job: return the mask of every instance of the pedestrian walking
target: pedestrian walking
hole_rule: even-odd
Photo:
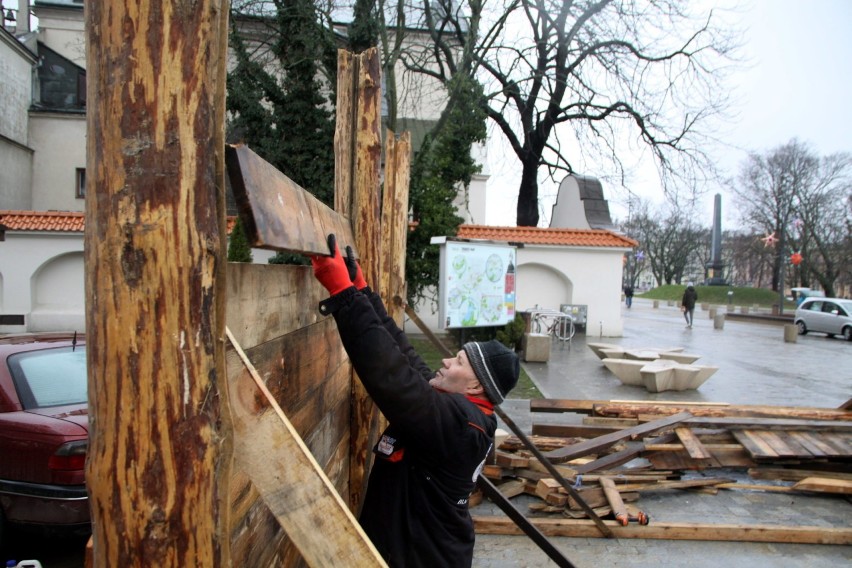
[[[692,328],[694,311],[698,296],[696,291],[692,282],[689,282],[682,298],[681,305],[681,309],[687,324],[686,328]]]
[[[630,284],[624,287],[625,300],[626,306],[629,310],[632,305],[632,301],[634,294],[634,289]]]

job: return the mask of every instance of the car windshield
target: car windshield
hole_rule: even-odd
[[[19,397],[25,410],[62,405],[87,403],[87,372],[85,347],[78,346],[75,350],[70,347],[49,349],[19,353],[9,357],[8,361]]]

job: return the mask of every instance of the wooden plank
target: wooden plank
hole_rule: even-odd
[[[553,399],[530,399],[530,412],[542,412],[553,413],[570,412],[593,415],[612,416],[626,418],[634,418],[640,414],[670,414],[683,411],[688,411],[697,417],[765,417],[852,421],[852,410],[840,408],[794,407],[758,405],[733,405],[725,403],[658,401],[641,401]]]
[[[849,434],[833,432],[819,434],[825,443],[827,443],[838,450],[841,456],[852,457],[852,438]]]
[[[765,459],[773,459],[779,457],[774,449],[764,440],[759,435],[759,433],[752,430],[739,430],[732,433],[739,443],[749,452],[751,456],[758,460]]]
[[[591,426],[576,424],[565,425],[533,423],[531,431],[533,435],[569,438],[577,437],[584,438],[592,438],[619,431],[623,428]]]
[[[228,146],[225,151],[227,170],[234,195],[248,240],[253,247],[292,252],[300,254],[328,254],[327,234],[335,233],[342,252],[347,244],[358,250],[349,222],[244,145]]]
[[[386,144],[385,175],[381,224],[383,237],[381,277],[381,285],[380,292],[390,316],[402,327],[404,316],[404,309],[392,299],[398,296],[402,297],[406,295],[405,276],[405,266],[408,226],[411,138],[410,133],[405,132],[397,139],[394,133],[388,129],[385,136]]]
[[[695,459],[707,459],[712,458],[712,456],[703,445],[701,441],[693,433],[691,429],[683,427],[675,428],[675,433],[691,457]]]
[[[546,451],[557,449],[582,441],[576,437],[550,437],[533,435],[526,438],[539,450]],[[500,449],[507,451],[514,451],[525,450],[526,446],[522,440],[516,436],[508,436],[501,445]]]
[[[796,458],[807,460],[813,459],[814,457],[812,453],[794,437],[790,431],[779,431],[781,430],[775,432]]]
[[[597,417],[598,416],[588,416],[583,418],[582,422],[584,425],[597,426],[606,426],[616,428],[621,428],[635,426],[640,422],[637,419],[629,418]]]
[[[563,463],[572,459],[593,453],[609,447],[620,440],[656,431],[680,422],[690,417],[690,413],[680,413],[673,416],[666,417],[656,421],[621,430],[583,442],[545,453],[545,457],[554,463]]]
[[[773,430],[777,429],[796,430],[814,430],[835,431],[847,433],[852,431],[852,422],[837,420],[821,420],[799,419],[773,418],[731,417],[693,417],[684,421],[684,425],[692,427],[723,427],[731,429],[748,429]]]
[[[231,333],[226,329],[226,336],[245,368],[243,373],[228,377],[228,381],[235,438],[234,442],[235,458],[240,466],[248,475],[268,506],[308,564],[312,566],[329,566],[346,557],[355,565],[385,566],[383,560],[302,440]]]
[[[353,209],[353,184],[355,161],[355,138],[357,107],[357,99],[356,90],[352,87],[357,81],[360,58],[356,57],[354,53],[346,50],[339,50],[337,60],[336,118],[334,140],[335,168],[334,210],[348,217]]]
[[[815,458],[819,458],[834,454],[834,449],[826,445],[817,437],[813,436],[809,432],[792,431],[788,435],[797,441],[800,445],[808,450]]]
[[[695,478],[697,479],[673,480],[668,480],[643,483],[642,482],[625,484],[616,486],[619,491],[632,492],[652,492],[676,489],[683,489],[714,486],[720,486],[724,484],[730,484],[735,485],[734,479],[725,478]]]
[[[747,470],[749,475],[753,479],[777,480],[786,481],[798,481],[810,477],[816,477],[846,480],[852,480],[852,473],[824,471],[809,469],[760,467]]]
[[[225,315],[228,326],[235,338],[247,351],[258,345],[324,319],[317,309],[319,302],[327,297],[327,292],[315,279],[310,266],[281,265],[242,263],[227,263],[227,300],[225,308]]]
[[[757,484],[735,483],[727,483],[725,484],[720,484],[715,486],[715,488],[720,489],[738,490],[759,491],[785,493],[789,493],[795,490],[790,486],[769,485]]]
[[[497,486],[498,490],[508,499],[524,493],[526,484],[526,480],[513,480],[503,483]]]
[[[699,541],[760,542],[839,545],[852,545],[852,528],[837,528],[817,526],[792,526],[661,522],[653,521],[647,526],[632,524],[623,527],[614,521],[604,521],[618,539],[694,540]],[[529,519],[545,536],[556,536],[582,538],[601,537],[600,532],[592,522],[587,520],[540,518]],[[476,534],[494,534],[511,535],[522,534],[512,521],[504,517],[475,515],[473,518]]]
[[[707,460],[696,460],[692,458],[684,451],[648,452],[642,456],[648,459],[656,469],[669,469],[678,470],[682,469],[699,470],[707,468],[709,464]],[[714,448],[710,450],[715,462],[711,462],[713,467],[754,467],[756,462],[743,447],[739,446],[734,448]]]
[[[841,480],[828,478],[812,477],[808,477],[798,482],[794,485],[794,489],[798,490],[825,493],[852,495],[852,481],[848,480]]]
[[[664,444],[650,443],[645,443],[643,448],[647,451],[653,451],[657,452],[664,451],[675,451],[686,452],[692,459],[711,459],[712,455],[711,451],[714,450],[726,451],[742,449],[742,444],[704,444],[703,447],[708,455],[708,457],[696,458],[689,453],[683,444],[679,443]]]
[[[594,413],[604,416],[635,417],[641,414],[659,415],[666,415],[678,412],[687,411],[698,417],[732,418],[736,417],[749,418],[791,418],[805,420],[831,420],[852,421],[852,412],[835,409],[830,409],[803,407],[789,407],[750,405],[700,405],[689,403],[676,404],[655,402],[623,403],[603,403],[594,405]]]
[[[792,458],[797,456],[796,452],[788,446],[780,436],[774,432],[770,431],[757,431],[753,433],[759,437],[781,458]]]
[[[576,473],[581,474],[586,474],[593,471],[597,471],[618,466],[628,462],[636,457],[644,450],[644,446],[642,442],[628,442],[624,449],[606,455],[585,464],[575,466]]]
[[[531,461],[529,458],[520,456],[516,454],[497,450],[495,453],[495,464],[504,468],[525,468],[529,466]]]

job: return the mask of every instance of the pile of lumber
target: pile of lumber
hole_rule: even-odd
[[[852,410],[756,406],[742,406],[713,403],[670,403],[629,401],[532,400],[531,409],[536,412],[572,412],[586,415],[582,424],[539,424],[533,421],[531,441],[563,479],[558,479],[520,439],[511,435],[499,440],[492,460],[483,472],[507,498],[523,494],[535,497],[528,506],[532,512],[552,513],[555,518],[588,519],[590,509],[600,518],[614,517],[617,525],[645,524],[650,515],[640,507],[640,496],[652,492],[679,490],[707,493],[739,489],[778,492],[817,492],[847,496],[852,494]],[[577,501],[572,493],[581,498],[588,507]],[[843,540],[850,538],[847,528]]]

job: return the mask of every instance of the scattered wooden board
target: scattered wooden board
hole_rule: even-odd
[[[852,481],[848,480],[842,480],[826,478],[812,477],[808,477],[796,483],[793,488],[797,490],[807,491],[848,495],[852,495]]]
[[[333,566],[341,558],[349,558],[355,564],[386,566],[383,560],[292,425],[231,333],[226,328],[226,336],[245,369],[244,373],[229,380],[231,407],[235,437],[235,456],[262,496],[264,501],[310,566]],[[287,480],[300,480],[289,484]]]
[[[614,521],[603,521],[616,538],[707,541],[760,542],[836,545],[852,545],[852,528],[834,528],[818,526],[793,526],[657,522],[653,521],[648,525],[629,524],[623,527]],[[601,537],[600,531],[592,521],[585,520],[550,518],[535,518],[529,520],[546,536],[589,538]],[[475,515],[473,519],[476,534],[487,534],[518,535],[522,533],[512,520],[505,517]]]

